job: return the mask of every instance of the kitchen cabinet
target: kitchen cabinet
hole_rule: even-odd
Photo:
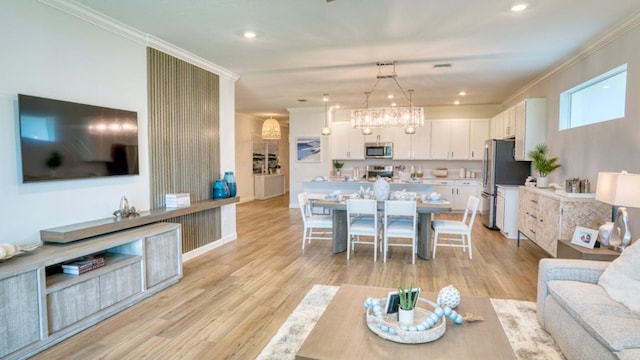
[[[497,185],[496,208],[496,225],[504,236],[510,239],[514,239],[517,238],[518,226],[518,219],[519,187],[515,186],[509,186]]]
[[[372,135],[363,135],[365,144],[367,142],[394,142],[394,132],[393,130],[397,128],[390,127],[385,128],[372,128]],[[361,131],[359,128],[358,131],[361,135]]]
[[[484,146],[485,141],[489,138],[489,119],[474,119],[470,121],[470,136],[469,145],[470,149],[469,154],[469,160],[483,160]]]
[[[469,158],[469,119],[446,119],[444,120],[432,120],[431,135],[431,159],[445,159],[452,160]]]
[[[332,134],[330,135],[331,147],[332,151],[331,156],[332,159],[343,160],[364,160],[364,146],[365,138],[362,134],[360,129],[352,128],[350,122],[334,122],[332,125]]]
[[[515,107],[512,107],[504,111],[503,120],[504,118],[503,127],[504,129],[503,138],[508,139],[514,138],[516,134],[516,114]]]
[[[558,194],[551,190],[541,189],[535,187],[521,186],[519,190],[518,221],[518,236],[524,235],[551,255],[557,257],[557,240],[571,240],[576,226],[580,226],[592,229],[598,229],[600,225],[611,220],[611,206],[591,198],[567,196]]]
[[[491,120],[491,138],[494,139],[504,139],[504,115],[506,115],[502,112],[493,117]]]
[[[515,159],[521,161],[531,161],[527,154],[534,149],[536,145],[545,142],[546,122],[546,99],[540,98],[535,99],[527,99],[517,104],[514,108],[516,126],[515,141]]]
[[[435,185],[435,192],[442,194],[442,199],[451,202],[451,210],[465,210],[469,196],[474,196],[480,198],[481,182],[477,180],[460,180],[444,179],[440,180],[437,179],[433,180],[428,180],[427,183]],[[478,210],[481,211],[480,207]]]
[[[426,160],[430,158],[431,132],[431,122],[426,120],[424,126],[416,127],[416,133],[410,135],[405,133],[403,128],[393,128],[393,132],[394,160]]]

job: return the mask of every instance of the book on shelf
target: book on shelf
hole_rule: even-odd
[[[61,265],[63,272],[67,274],[74,274],[79,275],[103,266],[106,264],[104,258],[100,257],[85,257],[78,259],[65,263]]]
[[[188,193],[180,193],[176,194],[166,194],[165,197],[165,206],[168,207],[176,207],[189,206],[190,204],[190,194]]]

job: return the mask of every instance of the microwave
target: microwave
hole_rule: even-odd
[[[365,143],[365,159],[393,159],[393,145],[390,141],[386,143]]]

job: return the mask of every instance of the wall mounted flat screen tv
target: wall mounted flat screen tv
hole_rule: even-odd
[[[46,181],[132,175],[139,175],[137,112],[76,103],[19,94],[18,97],[22,174],[23,183]]]

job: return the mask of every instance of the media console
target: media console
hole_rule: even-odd
[[[33,252],[22,254],[0,264],[0,320],[0,358],[16,359],[29,357],[109,317],[179,281],[182,276],[181,245],[181,225],[172,223],[154,223],[73,242],[66,244],[47,244]],[[61,264],[87,255],[97,255],[105,259],[107,265],[79,275],[69,275],[61,272]]]

